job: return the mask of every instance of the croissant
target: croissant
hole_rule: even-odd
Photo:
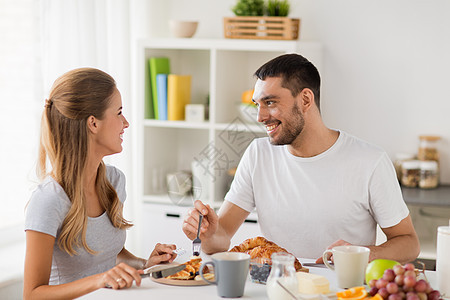
[[[246,240],[239,245],[236,246],[232,248],[229,252],[247,252],[247,251],[259,246],[264,246],[275,245],[276,247],[276,244],[264,238],[264,237],[259,236],[254,238],[250,238]]]
[[[263,237],[256,237],[245,240],[243,243],[232,248],[229,252],[244,252],[250,255],[251,259],[260,258],[266,258],[270,259],[272,254],[278,252],[283,252],[291,254],[285,249],[277,245],[276,243],[269,241]],[[298,271],[303,267],[296,257],[295,259],[294,264],[295,269]]]

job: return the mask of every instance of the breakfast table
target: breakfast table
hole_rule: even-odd
[[[112,300],[117,299],[194,299],[198,300],[207,299],[225,299],[217,296],[217,289],[215,285],[193,286],[175,286],[158,283],[148,278],[143,278],[140,288],[135,285],[128,289],[118,290],[103,288],[81,297],[81,299],[108,299]],[[252,282],[249,277],[246,283],[243,297],[235,299],[268,299],[266,292],[266,286],[262,284]],[[330,290],[335,291],[342,290],[337,287],[336,277],[333,271],[328,269],[323,265],[318,266],[307,266],[310,273],[321,275],[326,277],[330,283]],[[426,271],[425,273],[432,287],[436,288],[436,272],[432,271]],[[313,259],[299,259],[302,264],[307,263],[314,263]],[[313,295],[306,300],[313,300],[320,299],[318,295]],[[210,260],[204,256],[203,261]]]

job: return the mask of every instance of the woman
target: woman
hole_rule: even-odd
[[[176,256],[173,252],[175,245],[156,245],[148,260],[136,257],[124,248],[126,229],[133,225],[122,217],[123,203],[126,197],[124,173],[114,167],[105,165],[102,160],[104,156],[122,152],[122,135],[129,124],[122,114],[122,105],[121,96],[112,77],[100,70],[89,68],[83,68],[69,71],[56,80],[53,86],[42,117],[38,172],[43,181],[34,192],[27,207],[25,227],[26,233],[26,251],[24,285],[24,299],[37,298],[50,299],[75,298],[106,286],[118,289],[130,287],[135,282],[140,286],[142,270],[160,262],[172,262]],[[47,170],[49,161],[51,169]]]

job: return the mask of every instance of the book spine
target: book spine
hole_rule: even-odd
[[[152,57],[149,59],[150,69],[150,77],[152,93],[154,113],[155,115],[155,119],[159,119],[158,99],[157,96],[157,87],[156,78],[157,74],[169,74],[170,72],[170,65],[169,58],[165,57]]]
[[[167,81],[168,75],[166,74],[157,74],[156,76],[157,88],[158,108],[158,112],[159,120],[167,120]]]
[[[167,95],[167,100],[168,120],[185,120],[185,106],[190,103],[191,99],[191,75],[184,75],[170,74],[168,77],[167,84],[168,88]]]

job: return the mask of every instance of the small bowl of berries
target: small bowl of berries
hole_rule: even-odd
[[[250,261],[250,275],[252,282],[256,283],[265,284],[266,284],[268,276],[269,276],[271,269],[272,263],[271,259],[265,258],[255,258]]]

